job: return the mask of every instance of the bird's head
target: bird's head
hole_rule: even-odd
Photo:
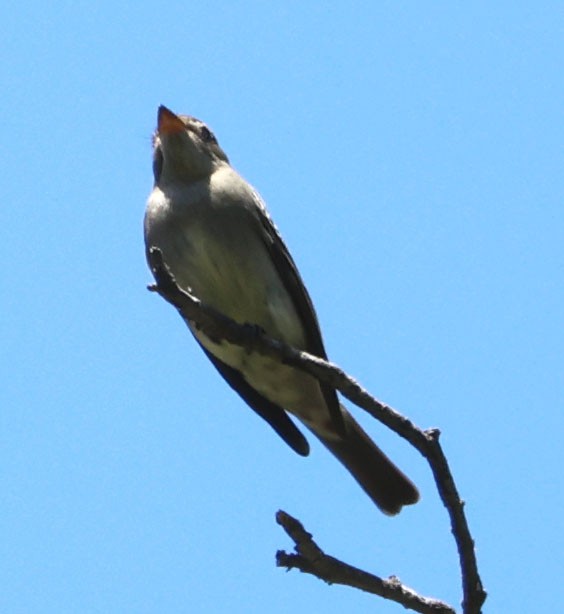
[[[228,163],[228,158],[219,145],[213,133],[203,122],[193,117],[175,114],[162,104],[158,110],[158,119],[157,128],[153,136],[153,168],[155,183],[182,181],[195,181],[210,176],[220,164]]]

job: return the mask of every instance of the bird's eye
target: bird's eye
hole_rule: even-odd
[[[217,142],[215,137],[211,131],[205,126],[202,126],[200,132],[202,140],[207,143],[212,142],[210,143],[215,143]]]
[[[153,172],[155,181],[155,185],[158,182],[162,173],[164,159],[161,147],[155,147],[153,155]]]

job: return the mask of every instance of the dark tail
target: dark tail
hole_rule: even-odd
[[[348,436],[343,439],[320,438],[324,444],[341,462],[348,470],[376,505],[387,515],[395,515],[400,512],[402,506],[416,503],[419,499],[419,493],[415,486],[388,458],[376,445],[348,412],[342,407]]]

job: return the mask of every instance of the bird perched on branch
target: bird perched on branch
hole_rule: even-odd
[[[240,323],[256,326],[269,336],[324,359],[326,355],[318,322],[312,302],[294,262],[258,193],[232,167],[214,135],[203,122],[188,116],[178,115],[161,105],[158,111],[158,126],[153,139],[154,187],[148,200],[144,224],[146,251],[156,246],[162,253],[164,260],[180,287],[189,291],[204,303]],[[280,436],[296,453],[306,456],[309,452],[309,444],[292,419],[297,418],[339,459],[379,508],[388,515],[397,514],[403,506],[418,502],[419,494],[412,482],[387,458],[338,400],[335,391],[304,372],[220,339],[211,338],[190,322],[190,328],[200,346],[225,380]]]

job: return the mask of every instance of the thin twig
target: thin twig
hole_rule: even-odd
[[[396,577],[384,579],[352,566],[324,553],[315,542],[299,521],[283,511],[279,511],[276,515],[276,520],[284,529],[294,542],[296,554],[290,554],[279,550],[276,555],[277,566],[289,569],[296,568],[305,573],[312,574],[330,584],[339,584],[353,587],[398,603],[410,610],[424,614],[455,614],[455,610],[443,602],[431,598],[423,597],[410,588],[406,586]]]

